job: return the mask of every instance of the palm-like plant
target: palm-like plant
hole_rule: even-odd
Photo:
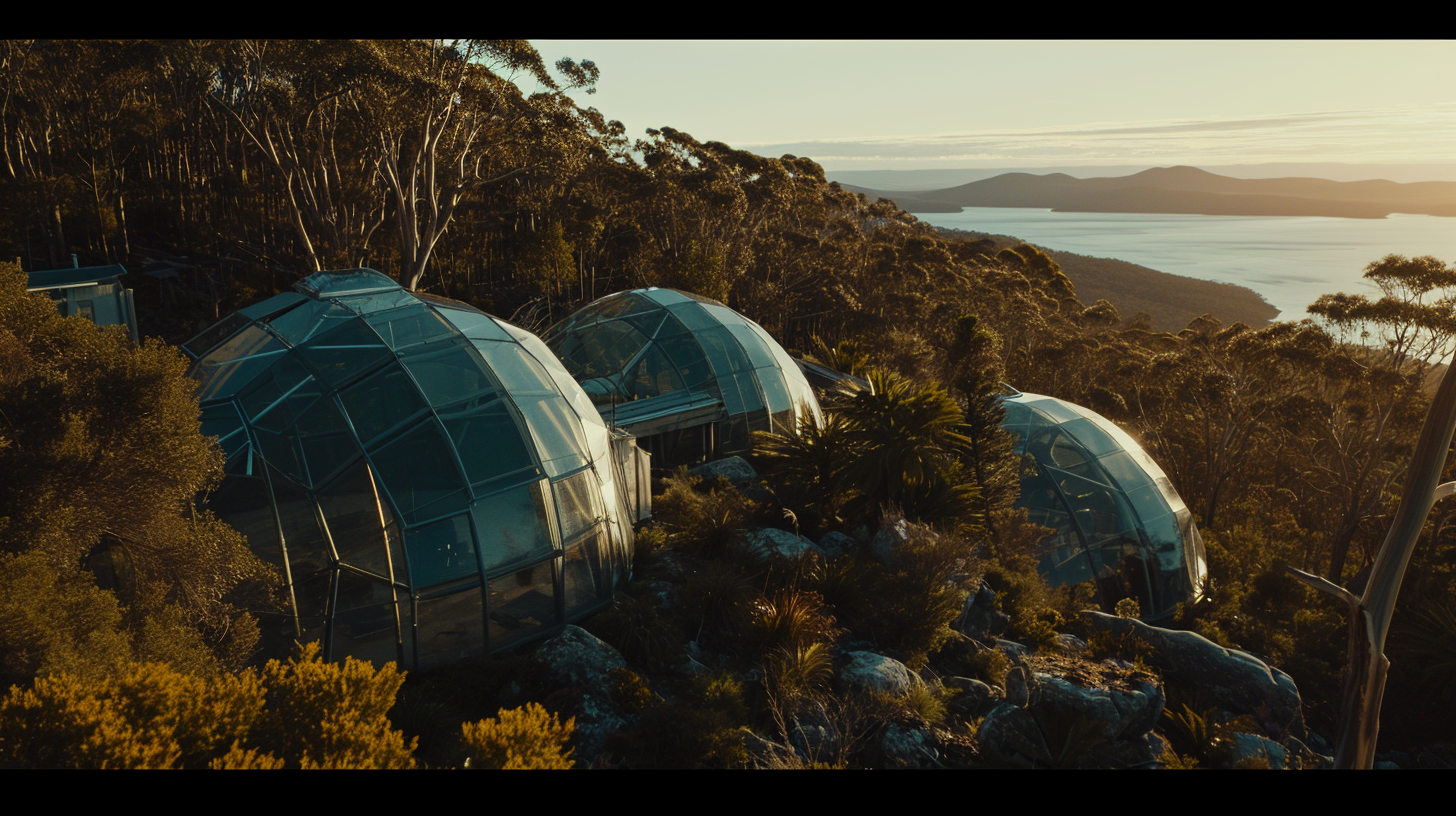
[[[924,515],[911,506],[917,499],[933,495],[944,497],[945,490],[959,487],[957,453],[972,444],[962,432],[964,415],[956,401],[938,384],[918,385],[890,373],[871,371],[872,393],[863,393],[848,401],[843,409],[848,426],[846,438],[857,454],[845,473],[865,499],[877,507],[890,504],[900,505],[908,515]]]
[[[817,527],[820,521],[831,524],[838,521],[845,504],[857,495],[856,487],[847,480],[846,474],[855,457],[849,437],[849,425],[844,415],[829,411],[821,428],[808,415],[802,419],[793,433],[785,434],[756,433],[755,463],[762,474],[771,480],[779,500],[794,511],[807,527]]]

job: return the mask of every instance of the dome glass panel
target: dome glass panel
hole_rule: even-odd
[[[1006,416],[1002,427],[1017,438],[1015,453],[1021,458],[1021,491],[1017,506],[1027,509],[1030,520],[1054,531],[1042,541],[1040,571],[1054,586],[1093,581],[1103,608],[1111,610],[1121,598],[1136,598],[1145,619],[1160,619],[1171,615],[1178,604],[1199,596],[1207,576],[1203,546],[1186,505],[1173,489],[1164,472],[1131,436],[1106,418],[1075,404],[1031,393],[1003,399]]]
[[[789,354],[761,327],[726,306],[706,298],[669,289],[651,288],[615,293],[587,305],[543,334],[544,343],[558,356],[565,371],[584,384],[586,396],[599,405],[648,399],[675,392],[705,393],[721,401],[726,414],[718,433],[723,454],[741,453],[751,446],[751,431],[784,431],[804,420],[822,424],[822,414],[809,384]]]
[[[600,610],[628,574],[632,544],[631,511],[618,499],[608,430],[587,396],[537,337],[463,304],[404,291],[395,281],[370,269],[317,273],[283,294],[229,316],[185,345],[201,395],[204,433],[218,438],[227,457],[226,476],[209,505],[248,537],[251,546],[285,576],[289,608],[276,627],[288,639],[320,640],[332,660],[350,656],[414,668],[495,650]]]

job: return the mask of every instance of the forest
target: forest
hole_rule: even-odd
[[[1346,653],[1345,609],[1286,574],[1286,565],[1359,589],[1389,528],[1413,446],[1456,336],[1456,268],[1430,256],[1373,258],[1364,273],[1381,297],[1329,293],[1310,306],[1311,317],[1254,328],[1207,312],[1171,332],[1102,298],[1088,304],[1049,254],[1029,245],[938,232],[897,207],[841,188],[808,156],[763,157],[662,125],[636,138],[588,101],[600,70],[587,59],[548,61],[526,41],[6,41],[0,44],[0,558],[0,767],[569,767],[570,720],[585,721],[580,695],[551,694],[525,651],[419,677],[363,663],[323,664],[309,647],[269,652],[265,619],[280,580],[205,504],[223,474],[217,443],[198,434],[198,407],[177,346],[218,320],[321,270],[372,267],[413,290],[462,301],[538,333],[593,299],[631,287],[672,287],[716,299],[756,321],[786,348],[878,383],[877,399],[827,398],[825,429],[762,439],[755,458],[767,496],[678,472],[661,480],[655,521],[639,533],[637,577],[587,629],[628,658],[610,682],[622,733],[576,756],[577,767],[879,767],[880,753],[859,751],[891,726],[934,734],[942,767],[1000,767],[974,738],[982,716],[955,677],[1009,690],[1007,658],[952,629],[981,585],[1010,622],[1004,637],[1047,650],[1069,633],[1102,658],[1157,676],[1145,651],[1086,627],[1087,593],[1042,583],[1032,554],[1042,534],[1017,507],[1018,463],[1000,426],[1002,384],[1088,406],[1139,439],[1189,504],[1208,550],[1206,595],[1163,625],[1253,654],[1296,680],[1309,730],[1333,736]],[[1442,502],[1430,514],[1399,595],[1380,735],[1387,759],[1451,763],[1456,704],[1456,504]],[[48,300],[24,292],[22,272],[66,267],[124,264],[145,343],[56,316]],[[864,538],[885,523],[909,524],[912,556],[893,568],[857,557],[813,565],[755,564],[736,551],[741,530],[788,520],[796,533]],[[1218,766],[1236,720],[1168,689],[1165,767]],[[849,694],[833,680],[851,643],[873,643],[929,679],[897,697]],[[814,713],[842,737],[832,750],[783,752]],[[1062,766],[1090,755],[1079,723],[1041,724],[1063,739]],[[684,678],[671,669],[692,653],[712,671]],[[676,607],[655,605],[660,583],[682,583]]]

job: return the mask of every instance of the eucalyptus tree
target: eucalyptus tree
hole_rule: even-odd
[[[410,290],[419,286],[437,244],[449,228],[463,199],[469,194],[522,175],[539,165],[540,136],[558,131],[550,125],[535,133],[528,125],[533,119],[545,119],[555,126],[577,123],[567,93],[578,90],[592,93],[600,72],[592,61],[559,60],[554,66],[562,81],[551,76],[537,51],[524,40],[458,40],[454,41],[406,41],[381,44],[390,70],[384,93],[373,100],[380,175],[391,196],[399,241],[400,279]],[[514,80],[523,73],[544,90],[525,96]]]
[[[330,266],[360,266],[368,254],[369,242],[386,217],[386,192],[379,175],[380,152],[367,105],[369,98],[383,92],[379,87],[389,68],[379,46],[367,41],[246,40],[229,43],[222,53],[209,101],[232,118],[282,186],[287,216],[307,268],[304,274]]]

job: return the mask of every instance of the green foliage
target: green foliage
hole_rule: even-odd
[[[840,523],[846,507],[862,495],[860,488],[849,476],[857,451],[849,439],[850,427],[845,415],[832,410],[827,412],[822,428],[805,416],[793,432],[773,434],[761,432],[755,433],[754,463],[759,473],[771,486],[777,499],[793,511],[805,529],[814,530]]]
[[[834,611],[835,617],[858,636],[867,637],[914,668],[923,665],[928,656],[951,636],[951,626],[961,613],[970,588],[979,582],[978,566],[972,559],[968,542],[951,533],[937,533],[924,526],[906,524],[906,541],[896,548],[894,567],[888,567],[860,553],[826,564],[810,576],[811,585]]]
[[[948,701],[954,697],[955,691],[947,688],[938,681],[912,683],[905,695],[904,702],[917,718],[930,725],[940,725],[945,721]]]
[[[549,714],[539,703],[530,703],[520,708],[499,710],[496,718],[462,724],[463,738],[469,752],[467,767],[478,769],[528,770],[567,770],[574,766],[569,745],[574,728],[574,717],[562,723],[557,714]]]
[[[588,630],[610,644],[635,664],[667,665],[676,662],[681,654],[683,638],[674,621],[668,620],[660,613],[655,599],[650,596],[640,597],[623,592],[615,600],[612,607],[594,616],[585,623]]]
[[[900,507],[908,518],[929,522],[968,523],[975,521],[973,508],[978,496],[974,486],[964,482],[957,454],[972,443],[962,432],[964,413],[954,399],[938,385],[919,386],[898,376],[877,370],[870,372],[873,393],[860,393],[844,404],[847,427],[846,440],[855,453],[844,474],[862,495],[857,506],[872,511],[891,504]]]
[[[17,555],[0,555],[0,684],[22,684],[39,675],[64,673],[85,679],[104,677],[120,670],[134,655],[131,638],[123,624],[123,611],[114,594],[97,588],[88,574],[57,571],[40,552]]]
[[[636,724],[608,736],[605,752],[630,768],[740,768],[748,762],[742,727],[745,723],[746,705],[741,684],[729,675],[697,678],[684,695],[670,702],[650,706],[639,714]]]
[[[739,637],[744,630],[758,592],[748,575],[733,561],[720,560],[706,568],[695,571],[684,582],[680,597],[681,614],[691,639],[710,644],[716,644]]]
[[[818,641],[805,643],[792,643],[777,647],[766,655],[764,663],[764,681],[770,693],[781,700],[788,707],[792,702],[820,691],[827,685],[833,674],[833,654],[831,645]]]
[[[272,768],[284,766],[310,768],[413,768],[413,743],[407,745],[386,718],[403,678],[390,665],[379,671],[352,659],[342,664],[324,663],[317,658],[317,644],[310,644],[286,664],[271,660],[261,674],[250,670],[236,674],[189,675],[163,663],[128,663],[108,674],[86,678],[61,671],[35,680],[30,689],[13,686],[0,706],[0,767],[59,768]]]
[[[664,480],[663,492],[653,499],[654,519],[668,531],[673,546],[712,557],[722,555],[735,546],[745,521],[752,510],[752,503],[727,482],[707,483],[700,477],[689,474],[686,467],[680,467]]]
[[[760,597],[753,605],[748,621],[746,634],[750,642],[761,652],[765,653],[778,649],[791,649],[817,643],[832,646],[840,633],[833,617],[825,610],[823,600],[817,593],[805,590],[785,589],[766,597]]]
[[[1232,717],[1214,708],[1196,712],[1185,703],[1177,714],[1167,707],[1163,710],[1163,731],[1173,749],[1179,753],[1189,756],[1202,766],[1228,766],[1231,760],[1232,735],[1236,733],[1258,734],[1263,730],[1248,716]]]
[[[263,743],[285,757],[295,757],[303,768],[411,768],[415,741],[406,744],[402,733],[393,729],[388,716],[404,678],[391,663],[377,670],[367,663],[349,657],[343,663],[326,663],[318,658],[318,643],[301,646],[299,654],[285,662],[270,660],[261,673],[270,695]]]
[[[134,663],[110,678],[88,681],[64,672],[37,679],[29,690],[14,685],[0,707],[0,768],[142,768],[207,767],[209,760],[246,736],[264,706],[263,687],[253,673],[207,679],[184,675],[163,664]]]
[[[242,537],[208,513],[194,511],[193,498],[221,476],[221,457],[215,443],[199,434],[199,413],[184,360],[173,348],[152,340],[138,348],[116,326],[101,330],[83,317],[62,318],[45,295],[25,292],[25,275],[12,264],[0,264],[0,414],[7,418],[0,435],[0,557],[16,559],[6,602],[15,606],[3,629],[8,682],[23,682],[46,668],[82,672],[123,659],[164,660],[190,672],[242,667],[258,637],[255,623],[236,606],[242,597],[267,606],[266,586],[278,580],[269,568],[250,553]],[[106,580],[106,589],[94,588],[97,577]]]
[[[612,700],[619,710],[627,714],[635,714],[645,709],[656,700],[656,696],[640,675],[627,669],[616,668],[609,671]]]

